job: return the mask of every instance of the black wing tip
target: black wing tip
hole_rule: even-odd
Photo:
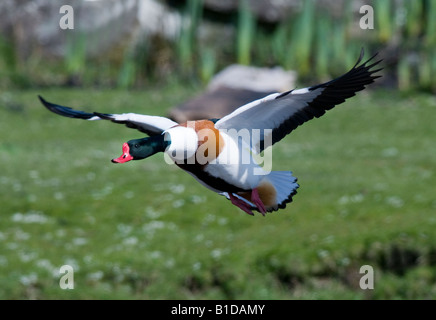
[[[51,109],[49,108],[53,105],[51,103],[46,100],[40,95],[38,95],[38,97],[42,104],[49,109]]]
[[[54,113],[65,117],[72,118],[87,120],[91,119],[94,115],[94,114],[81,111],[75,110],[69,107],[59,105],[46,101],[41,95],[37,95],[42,104],[50,111]]]
[[[377,56],[378,52],[373,55],[369,59],[362,63],[364,52],[364,48],[362,47],[359,58],[354,66],[347,72],[341,76],[330,81],[317,85],[309,87],[308,90],[312,91],[320,88],[333,86],[336,83],[344,80],[345,79],[350,79],[359,80],[359,84],[364,86],[369,84],[373,83],[376,78],[380,78],[381,75],[374,76],[373,74],[379,71],[383,70],[383,68],[379,68],[375,70],[370,70],[384,60],[381,59],[369,65],[366,65]],[[356,90],[356,92],[364,89],[364,87],[362,89]]]
[[[383,61],[383,59],[380,59],[374,62],[371,63],[373,64],[368,65],[366,65],[376,57],[378,56],[379,52],[377,52],[368,59],[363,63],[359,65],[363,58],[364,48],[362,47],[360,56],[357,62],[353,68],[351,69],[353,70],[361,68],[365,68],[366,70],[372,74],[377,72],[383,70],[383,68],[380,68],[376,70],[369,70]]]
[[[42,104],[49,110],[55,113],[60,114],[59,111],[59,107],[61,106],[58,106],[46,100],[40,95],[38,95],[38,97]]]
[[[365,51],[363,46],[361,49],[360,55],[356,63],[352,69],[357,68],[357,67],[363,59],[365,54]],[[379,52],[377,52],[373,55],[367,60],[363,63],[362,62],[361,66],[366,66],[366,64],[372,60],[377,56],[378,56]],[[379,60],[371,65],[367,67],[369,68],[383,61],[383,59],[381,59]]]
[[[362,47],[360,53],[359,57],[353,68],[356,68],[363,59],[365,52],[364,47]]]

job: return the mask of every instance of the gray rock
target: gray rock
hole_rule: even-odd
[[[209,90],[219,87],[225,87],[245,89],[249,90],[263,92],[269,91],[275,92],[288,90],[296,85],[295,84],[297,74],[293,71],[285,71],[282,67],[266,68],[262,68],[237,64],[233,64],[218,73],[213,77],[208,85]]]
[[[261,68],[238,65],[231,65],[216,75],[210,82],[205,93],[175,107],[169,113],[169,117],[180,123],[192,120],[220,118],[230,113],[239,107],[254,100],[259,99],[271,93],[285,91],[294,88],[297,75],[292,71],[286,71],[279,67],[273,68]]]
[[[261,92],[238,88],[221,87],[217,87],[202,94],[186,102],[179,105],[171,110],[168,116],[175,121],[179,123],[183,123],[190,120],[211,119],[215,118],[217,119],[221,118],[241,106],[254,100],[259,99],[271,93],[267,91]]]
[[[180,13],[170,8],[163,3],[153,0],[138,0],[138,10],[137,17],[142,33],[150,35],[159,35],[167,39],[175,40],[179,35],[182,24],[182,17]]]
[[[94,1],[70,0],[65,3],[51,0],[2,0],[0,7],[0,32],[6,36],[15,43],[20,59],[25,60],[35,51],[39,51],[44,55],[61,56],[66,53],[67,41],[82,34],[86,35],[86,49],[88,54],[95,55],[100,54],[124,38],[126,34],[132,31],[137,23],[137,18],[138,5],[137,0],[128,0],[122,1],[116,0]],[[60,11],[61,6],[65,4],[71,5],[74,11],[74,29],[61,29],[59,22],[63,15]]]

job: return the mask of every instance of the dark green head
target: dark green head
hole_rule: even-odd
[[[155,135],[157,136],[146,137],[148,138],[137,139],[131,140],[123,144],[122,150],[123,154],[118,158],[112,159],[112,163],[124,163],[133,160],[139,160],[144,159],[158,152],[163,152],[169,144],[171,142],[165,140],[163,135]]]

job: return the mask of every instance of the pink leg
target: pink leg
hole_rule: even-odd
[[[259,196],[257,188],[256,188],[252,190],[251,197],[251,201],[256,205],[258,209],[261,213],[262,215],[266,215],[264,214],[267,213],[267,212],[263,203]]]
[[[240,199],[236,197],[231,193],[228,193],[232,204],[236,206],[242,210],[250,215],[254,215],[250,208],[250,207],[247,203]]]

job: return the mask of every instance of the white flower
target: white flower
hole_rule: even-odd
[[[54,197],[55,200],[59,200],[59,201],[64,199],[64,194],[61,192],[55,192],[53,197]]]
[[[179,200],[175,200],[173,203],[173,208],[179,208],[183,206],[185,202],[183,199],[177,199]]]
[[[181,184],[177,185],[171,185],[169,189],[171,189],[169,190],[175,194],[179,194],[183,192],[184,192],[185,188],[185,186]]]
[[[28,240],[30,238],[30,234],[21,230],[22,229],[18,229],[15,233],[14,235],[16,240]]]
[[[138,243],[138,239],[135,237],[129,237],[125,239],[124,238],[123,244],[126,245],[136,245]]]
[[[28,286],[36,283],[38,279],[37,275],[34,273],[33,273],[26,275],[22,275],[19,280],[23,285]]]
[[[194,271],[196,271],[200,270],[202,265],[201,262],[195,262],[192,267]]]
[[[32,210],[24,214],[19,212],[13,214],[11,219],[15,222],[26,223],[37,223],[44,224],[48,222],[48,218],[41,212]]]
[[[81,237],[77,237],[72,240],[72,243],[77,246],[81,246],[86,244],[89,241],[85,238]]]
[[[2,256],[0,256],[0,266],[6,266],[8,263],[8,259],[6,257]]]
[[[103,271],[95,271],[97,272],[90,273],[87,275],[87,279],[93,281],[98,281],[102,279],[104,275]]]
[[[399,208],[403,206],[404,204],[404,202],[400,197],[396,196],[389,196],[391,197],[386,198],[386,203],[392,206],[392,207]]]
[[[211,256],[215,259],[219,259],[222,255],[222,250],[220,249],[215,249],[211,251]]]

